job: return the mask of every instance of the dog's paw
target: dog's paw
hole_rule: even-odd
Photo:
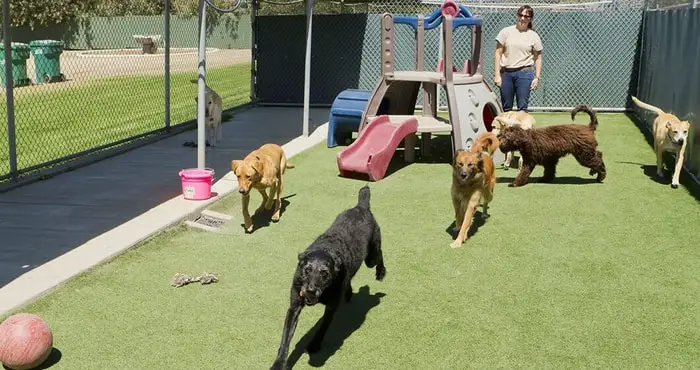
[[[680,185],[676,183],[672,183],[671,186],[673,189],[677,189],[679,186]]]
[[[514,182],[510,182],[512,183],[508,184],[508,187],[518,187],[519,185]]]
[[[455,241],[449,245],[453,249],[460,248],[462,244],[463,243],[457,242],[459,241]]]
[[[385,278],[387,272],[385,267],[382,265],[383,266],[378,266],[376,269],[376,280],[381,281]]]
[[[280,219],[280,215],[278,214],[273,214],[271,217],[271,221],[276,222],[278,222]]]
[[[314,339],[314,340],[311,341],[307,347],[307,353],[312,354],[319,352],[320,351],[322,342],[323,341]]]
[[[253,225],[247,226],[248,225],[244,226],[245,228],[246,233],[252,233],[254,228],[254,226]]]

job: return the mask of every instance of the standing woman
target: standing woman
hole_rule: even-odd
[[[503,28],[496,37],[497,44],[495,52],[494,65],[494,82],[500,89],[501,100],[504,111],[509,111],[513,109],[514,94],[517,101],[517,110],[526,111],[528,107],[531,90],[537,88],[540,78],[542,62],[541,52],[543,48],[540,37],[533,29],[532,20],[535,12],[529,5],[523,5],[518,9],[517,14],[516,24]]]

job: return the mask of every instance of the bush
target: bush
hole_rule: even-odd
[[[165,3],[161,0],[96,0],[94,5],[90,11],[90,15],[103,16],[111,17],[112,16],[137,15],[154,15],[163,14]]]
[[[79,16],[92,6],[93,3],[100,0],[53,0],[49,1],[41,0],[14,0],[9,2],[10,14],[10,22],[12,27],[27,26],[33,28],[38,25],[46,25],[66,22]]]

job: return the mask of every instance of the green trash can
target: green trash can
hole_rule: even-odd
[[[36,79],[36,83],[39,84],[48,83],[58,81],[65,81],[65,76],[61,73],[60,66],[60,56],[63,51],[64,44],[62,41],[50,40],[36,40],[30,42],[31,53],[34,57]]]
[[[15,87],[24,86],[31,84],[31,80],[27,76],[27,69],[26,64],[30,54],[30,46],[24,43],[12,42],[11,44],[12,74],[13,84]],[[5,69],[5,54],[4,43],[0,43],[0,81],[3,88],[6,88]]]

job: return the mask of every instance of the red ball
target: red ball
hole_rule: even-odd
[[[33,314],[25,313],[18,313],[7,318],[0,326],[0,362],[8,368],[15,370],[23,370],[35,368],[44,362],[49,356],[53,347],[53,335],[47,323],[38,316]]]
[[[441,11],[443,16],[448,15],[454,17],[458,15],[460,11],[459,6],[454,0],[445,0],[441,7]]]

